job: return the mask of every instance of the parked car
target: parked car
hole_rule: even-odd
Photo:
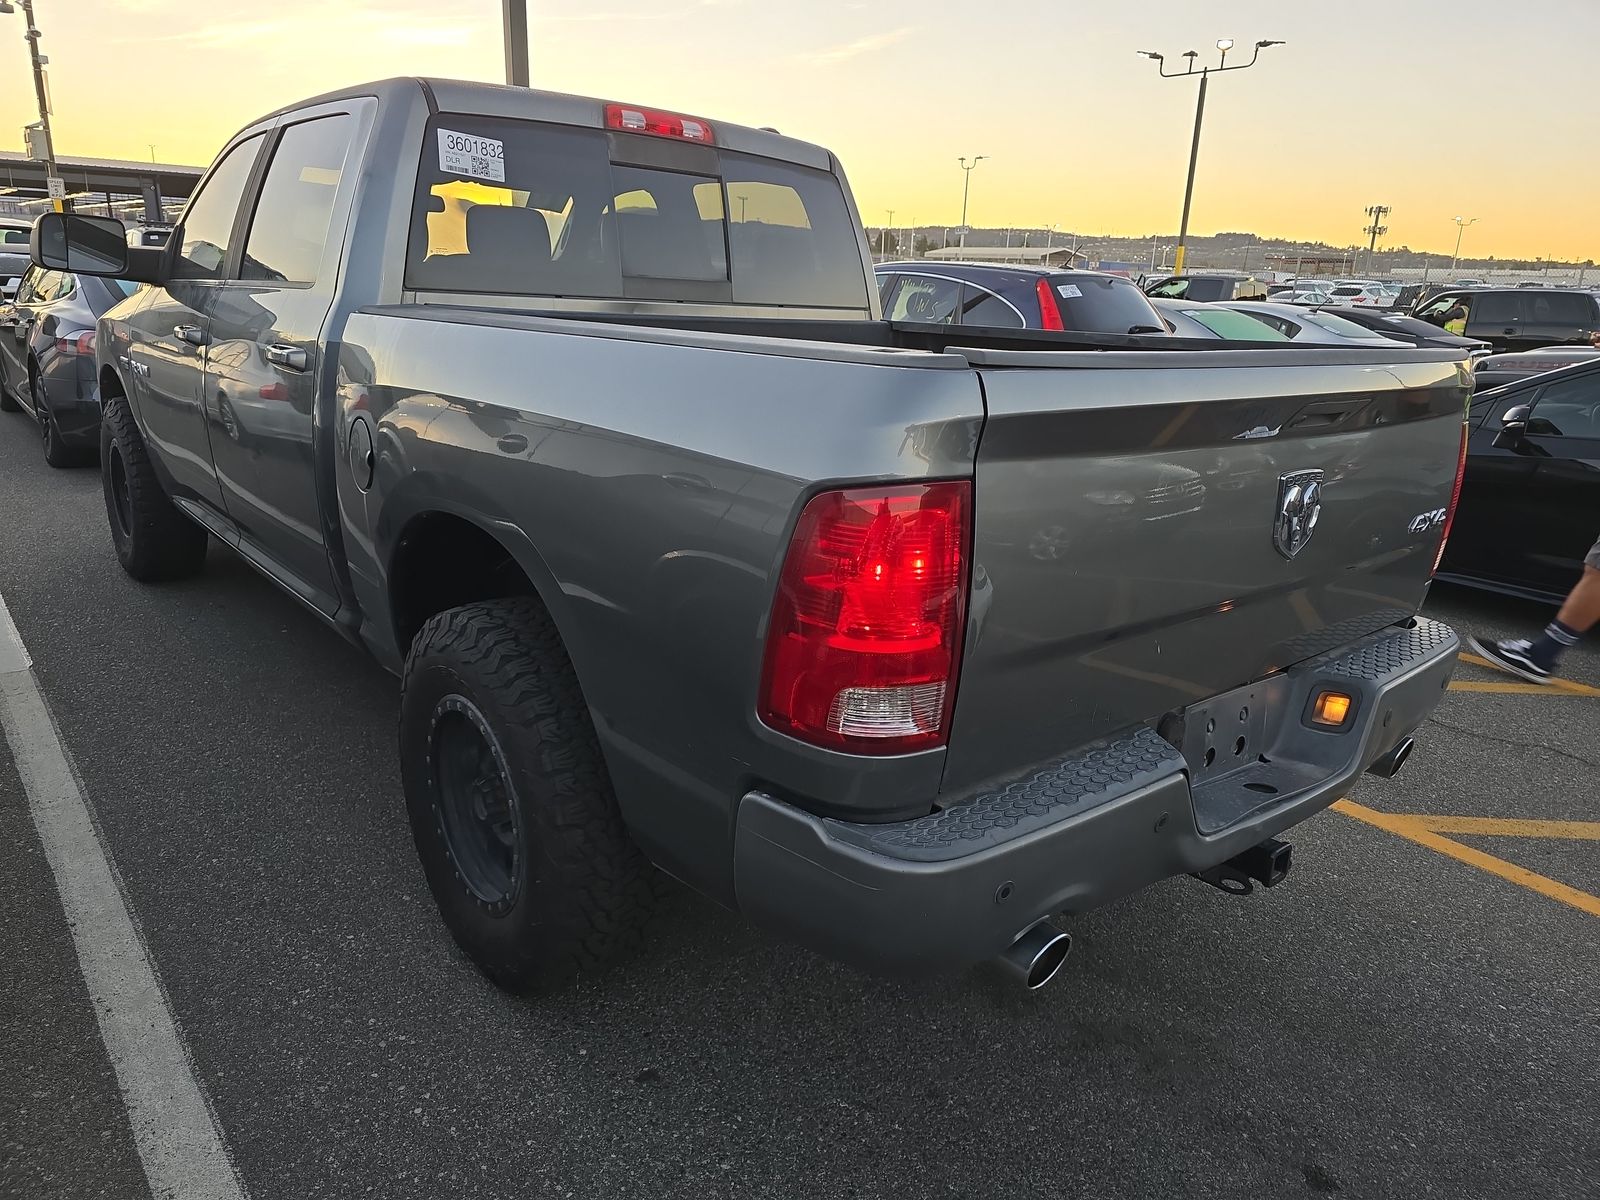
[[[1440,569],[1440,579],[1558,603],[1579,579],[1585,554],[1594,542],[1600,503],[1600,358],[1476,394],[1471,409],[1467,464],[1457,518]]]
[[[1291,290],[1268,297],[1272,302],[1290,304],[1298,306],[1322,306],[1332,302],[1332,285],[1295,285]]]
[[[1243,301],[1222,303],[1219,307],[1247,315],[1270,326],[1291,340],[1322,344],[1367,346],[1391,344],[1382,334],[1346,320],[1333,311],[1302,308],[1284,304]]]
[[[0,306],[0,411],[13,412],[23,409],[37,423],[47,463],[59,467],[93,459],[99,448],[101,412],[95,354],[97,318],[134,293],[138,285],[119,279],[80,275],[30,265],[21,279],[14,302]]]
[[[1552,289],[1480,288],[1448,290],[1416,306],[1413,315],[1442,327],[1458,304],[1468,311],[1463,335],[1491,343],[1499,351],[1518,351],[1559,344],[1588,345],[1600,325],[1600,299],[1590,292],[1573,289]]]
[[[1600,349],[1590,346],[1564,346],[1543,348],[1517,353],[1496,354],[1477,358],[1474,363],[1475,389],[1482,391],[1541,375],[1568,366],[1600,358]]]
[[[1239,299],[1263,299],[1267,293],[1267,284],[1255,278],[1235,275],[1195,273],[1163,277],[1147,284],[1144,290],[1149,297],[1206,302]]]
[[[1154,298],[1152,302],[1173,336],[1251,342],[1288,342],[1288,336],[1257,318],[1213,304],[1161,298]]]
[[[894,321],[1124,334],[1164,333],[1164,327],[1145,295],[1129,279],[1092,271],[1037,269],[1004,265],[937,263],[916,260],[880,263],[874,268],[885,318]]]
[[[126,231],[129,246],[148,247],[157,247],[165,244],[172,231],[172,226],[164,224],[148,224],[142,223]]]
[[[1353,307],[1343,307],[1328,315],[1335,315],[1342,321],[1356,324],[1387,337],[1420,346],[1432,346],[1466,350],[1471,357],[1486,355],[1492,350],[1488,342],[1449,333],[1437,326],[1397,310]]]
[[[1289,864],[1281,833],[1344,795],[1364,770],[1398,771],[1453,671],[1460,643],[1449,628],[1419,617],[1457,484],[1467,387],[1456,356],[1400,345],[1363,353],[1263,344],[1211,343],[883,321],[865,233],[833,154],[779,134],[629,105],[451,80],[395,79],[334,92],[273,113],[239,131],[200,182],[166,248],[129,247],[115,220],[46,212],[35,235],[42,266],[148,283],[99,320],[103,480],[111,545],[125,573],[144,582],[199,573],[211,534],[400,676],[398,755],[414,841],[443,920],[462,949],[503,987],[542,987],[633,943],[658,884],[649,863],[769,928],[862,967],[926,971],[997,957],[1031,987],[1051,978],[1069,942],[1045,921],[1189,872],[1233,893],[1280,881]],[[246,448],[226,436],[220,398],[274,388],[310,435]]]
[[[1334,287],[1331,292],[1331,300],[1332,304],[1383,308],[1392,307],[1396,296],[1381,284],[1367,283],[1344,283]]]
[[[31,222],[10,218],[0,218],[0,299],[8,300],[14,296],[21,278],[31,264],[29,257],[29,240],[31,232]]]

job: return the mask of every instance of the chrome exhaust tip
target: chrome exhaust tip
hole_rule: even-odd
[[[1414,739],[1408,736],[1400,741],[1396,746],[1367,768],[1367,772],[1383,778],[1391,778],[1398,774],[1407,761],[1415,747]]]
[[[996,960],[1005,972],[1024,984],[1028,990],[1037,990],[1049,983],[1057,974],[1069,955],[1072,942],[1070,935],[1041,920],[1025,931],[1008,949],[1001,953]]]

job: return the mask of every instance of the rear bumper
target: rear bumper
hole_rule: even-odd
[[[50,410],[64,443],[81,448],[98,448],[102,410],[97,383],[92,378],[87,381],[80,379],[76,360],[69,360],[62,369],[43,372],[42,378]]]
[[[738,906],[751,920],[835,958],[866,967],[907,971],[955,970],[998,954],[1034,922],[1059,912],[1081,912],[1174,875],[1204,870],[1300,822],[1339,798],[1362,772],[1416,729],[1436,705],[1454,670],[1460,641],[1448,626],[1419,618],[1306,662],[1238,693],[1271,714],[1254,734],[1248,762],[1223,773],[1190,764],[1171,743],[1142,727],[927,816],[891,824],[857,824],[818,817],[760,791],[745,795],[738,810],[734,868]],[[1354,715],[1340,733],[1315,731],[1300,719],[1317,692],[1330,685],[1354,697]]]

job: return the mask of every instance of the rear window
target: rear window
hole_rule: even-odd
[[[1290,341],[1288,337],[1278,330],[1251,316],[1228,309],[1197,308],[1184,310],[1186,315],[1197,321],[1223,338],[1233,340],[1262,341]]]
[[[636,298],[797,307],[866,309],[869,300],[854,222],[835,176],[789,163],[698,145],[526,121],[442,114],[429,123],[414,205],[407,274],[408,287],[427,290],[596,298]],[[611,161],[612,136],[632,150],[653,166]],[[446,154],[444,138],[468,149]]]
[[[1307,320],[1314,325],[1344,337],[1365,340],[1383,340],[1382,334],[1355,322],[1325,311],[1307,314]]]
[[[1067,330],[1097,333],[1127,334],[1137,329],[1147,332],[1160,332],[1165,326],[1146,296],[1132,282],[1117,277],[1085,274],[1047,276],[1046,281],[1053,293]]]
[[[1365,289],[1354,286],[1342,286],[1333,289],[1331,295],[1338,297],[1348,297],[1360,295]]]

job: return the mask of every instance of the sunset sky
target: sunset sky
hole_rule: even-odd
[[[1478,217],[1462,248],[1469,256],[1599,258],[1600,0],[1383,0],[1147,0],[1134,4],[1061,0],[530,0],[535,85],[765,126],[832,147],[842,158],[867,224],[945,224],[959,220],[962,176],[957,155],[989,154],[973,176],[970,222],[982,226],[1051,224],[1093,235],[1176,231],[1194,106],[1194,82],[1161,79],[1136,50],[1159,50],[1176,66],[1190,47],[1214,63],[1216,38],[1234,37],[1245,58],[1256,39],[1284,39],[1252,69],[1215,78],[1210,89],[1192,224],[1198,234],[1230,229],[1348,244],[1360,240],[1368,204],[1392,205],[1387,243],[1450,251],[1456,214]],[[57,153],[144,159],[203,164],[234,129],[268,109],[346,83],[403,74],[502,79],[499,0],[35,0],[50,70]],[[0,147],[20,148],[20,126],[36,117],[20,13],[0,16]]]

